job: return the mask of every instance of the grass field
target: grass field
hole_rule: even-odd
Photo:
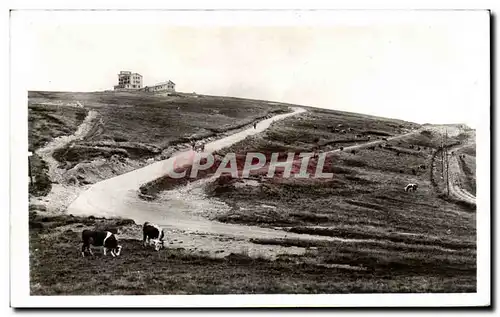
[[[28,130],[29,150],[34,151],[55,138],[60,136],[69,135],[75,132],[80,124],[82,123],[87,113],[87,110],[77,107],[60,106],[52,104],[39,104],[31,102],[30,101],[28,111]]]
[[[269,178],[252,174],[249,180],[243,181],[224,176],[208,188],[208,194],[232,206],[229,212],[219,215],[214,219],[223,222],[270,227],[282,227],[290,232],[353,239],[365,239],[364,243],[350,243],[305,244],[319,248],[308,252],[311,258],[320,263],[338,263],[364,267],[377,270],[383,267],[386,272],[401,271],[420,272],[422,277],[440,275],[444,281],[450,281],[459,276],[464,279],[453,291],[470,291],[475,289],[476,247],[475,207],[456,203],[442,198],[438,182],[437,187],[432,185],[432,158],[440,144],[440,138],[435,132],[425,131],[398,140],[386,142],[379,146],[351,151],[341,151],[329,155],[324,171],[334,173],[334,178],[325,180],[284,178],[279,177]],[[297,152],[318,149],[322,151],[337,149],[345,143],[338,140],[352,140],[349,145],[362,143],[356,135],[370,136],[371,140],[412,130],[419,126],[410,123],[392,120],[385,120],[314,109],[308,113],[276,123],[265,133],[245,140],[219,152],[222,155],[232,152],[242,155],[248,152]],[[263,238],[253,243],[304,246],[304,241],[276,240]],[[173,187],[167,176],[154,184],[156,191]],[[406,193],[403,189],[405,185],[412,182],[420,184],[416,193]],[[339,125],[347,133],[334,132]],[[458,141],[450,137],[449,144]]]
[[[287,104],[274,104],[264,101],[225,97],[183,94],[172,96],[151,95],[146,93],[106,92],[81,93],[75,92],[46,92],[30,91],[29,96],[29,142],[31,150],[36,150],[54,138],[74,133],[89,111],[95,111],[98,116],[85,139],[72,142],[55,150],[52,156],[61,163],[59,168],[69,171],[66,181],[69,185],[76,183],[82,185],[92,183],[102,179],[95,176],[101,174],[95,169],[104,168],[110,172],[105,175],[109,177],[137,168],[137,160],[145,160],[153,157],[164,158],[177,150],[176,145],[208,137],[216,137],[225,132],[246,126],[257,120],[275,114],[289,111]],[[37,180],[42,180],[29,192],[36,196],[46,195],[50,190],[50,185],[44,182],[47,177],[43,176],[44,170],[40,168],[44,163],[36,163],[32,167]],[[102,161],[111,159],[118,164],[108,163],[103,165]]]
[[[275,293],[476,292],[476,212],[475,207],[443,199],[437,151],[442,138],[433,130],[427,130],[393,141],[385,141],[379,146],[348,151],[339,151],[329,155],[323,171],[334,173],[333,179],[265,178],[265,167],[244,180],[223,176],[206,188],[206,195],[230,206],[229,211],[218,212],[213,220],[222,222],[267,227],[280,227],[287,232],[339,238],[333,241],[259,238],[251,241],[255,245],[296,246],[306,248],[304,255],[283,255],[274,260],[250,257],[243,253],[220,258],[182,248],[169,248],[159,253],[142,248],[140,226],[118,219],[91,219],[66,216],[50,217],[31,214],[30,226],[31,294],[198,294]],[[78,100],[101,114],[105,129],[90,140],[80,142],[79,147],[94,146],[116,150],[135,143],[134,151],[154,151],[188,139],[216,134],[227,128],[244,125],[261,116],[284,111],[283,107],[267,106],[266,102],[214,97],[148,97],[128,96],[112,97],[108,94],[59,94],[33,95],[33,100]],[[215,153],[221,156],[232,151],[242,158],[248,151],[268,154],[274,152],[327,151],[410,132],[422,127],[414,123],[336,111],[308,108],[307,112],[275,123],[266,131]],[[101,256],[82,258],[79,252],[81,231],[85,228],[106,228],[118,231],[125,247],[121,257],[114,259]],[[143,194],[155,194],[186,184],[188,180],[173,180],[163,177],[142,187]],[[475,159],[466,159],[463,170],[472,183],[472,172],[475,168]],[[402,189],[411,181],[420,184],[417,192],[407,193]],[[239,101],[248,109],[244,118],[234,110]],[[162,129],[162,120],[175,122],[175,129]],[[178,116],[185,112],[192,121],[181,121]],[[467,155],[472,158],[475,148],[466,148]],[[67,153],[59,157],[63,161],[68,160]],[[131,157],[131,152],[127,147],[125,157]],[[308,170],[312,171],[315,164],[314,158]],[[207,177],[213,174],[213,170],[201,175]],[[459,137],[448,142],[459,142]]]
[[[92,140],[97,141],[135,142],[145,144],[153,145],[163,148],[191,138],[198,138],[210,136],[232,129],[247,125],[258,119],[273,113],[288,112],[287,105],[277,105],[264,101],[226,97],[180,94],[176,96],[161,96],[144,93],[110,92],[79,93],[55,92],[30,92],[29,97],[33,103],[40,103],[54,101],[71,103],[78,101],[89,109],[98,111],[102,117],[104,129],[102,133],[93,137]]]
[[[472,274],[474,270],[461,252],[454,255],[455,263],[443,257],[437,262],[433,259],[424,259],[411,250],[405,253],[386,252],[375,257],[368,246],[357,248],[347,245],[338,248],[336,253],[326,253],[332,246],[312,245],[307,257],[298,261],[293,257],[283,257],[273,261],[260,258],[251,258],[245,254],[231,254],[223,258],[212,258],[180,248],[163,250],[158,253],[151,249],[143,249],[140,237],[140,227],[126,220],[120,219],[80,218],[68,216],[45,217],[30,213],[30,272],[31,295],[106,295],[203,294],[261,294],[314,293],[318,294],[391,292],[391,293],[426,292],[474,291]],[[95,228],[112,230],[127,238],[120,240],[124,247],[122,253],[118,258],[105,257],[96,249],[95,256],[82,258],[80,252],[80,234],[84,228]],[[327,263],[347,263],[366,264],[366,268],[355,270]],[[271,243],[264,241],[255,241],[255,243]],[[416,267],[407,265],[416,262]],[[459,261],[465,262],[459,267]]]

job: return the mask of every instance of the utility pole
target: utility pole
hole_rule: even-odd
[[[28,161],[29,169],[29,173],[30,183],[32,187],[33,185],[33,178],[32,173],[31,162],[30,158],[33,154],[30,150],[28,153]]]
[[[444,157],[444,153],[445,149],[444,144],[444,133],[442,133],[441,142],[441,147],[442,153],[441,151],[442,163],[442,177],[444,180],[445,174]]]
[[[449,160],[447,150],[446,151],[446,178],[447,192],[447,196],[449,196]],[[447,129],[446,127],[445,134],[445,139],[447,143]]]

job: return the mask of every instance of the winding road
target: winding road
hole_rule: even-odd
[[[138,188],[143,184],[154,180],[164,175],[173,168],[175,162],[182,159],[189,160],[193,151],[178,152],[168,159],[154,163],[142,168],[96,183],[79,195],[77,199],[73,201],[67,209],[67,213],[77,216],[90,216],[131,218],[139,224],[148,221],[154,222],[164,228],[182,230],[188,232],[229,235],[234,237],[251,238],[290,238],[332,240],[338,240],[338,238],[323,237],[310,235],[288,233],[282,230],[269,229],[253,226],[248,226],[215,222],[202,217],[203,210],[193,208],[193,202],[182,197],[176,197],[159,202],[148,202],[140,199],[137,194]],[[250,128],[205,145],[205,152],[212,152],[243,140],[247,137],[264,131],[275,121],[305,112],[303,108],[293,108],[294,112],[278,115],[260,122],[256,128]]]
[[[79,195],[67,208],[67,213],[79,216],[118,217],[132,219],[139,225],[148,220],[167,230],[171,247],[182,247],[194,250],[214,251],[220,255],[226,255],[230,252],[239,252],[243,250],[253,256],[273,253],[305,253],[305,248],[290,247],[286,248],[274,245],[258,245],[251,243],[250,239],[292,239],[355,242],[364,243],[371,240],[361,239],[342,239],[344,238],[292,233],[277,229],[218,222],[210,220],[205,216],[211,212],[219,212],[229,207],[222,202],[208,197],[204,193],[203,186],[211,182],[212,178],[202,179],[176,189],[164,192],[161,201],[148,202],[138,198],[138,189],[144,184],[163,176],[173,168],[175,162],[179,160],[189,160],[194,152],[190,150],[176,153],[168,159],[151,164],[147,166],[97,183],[93,185]],[[212,142],[205,145],[205,152],[213,152],[241,141],[249,136],[257,134],[267,129],[273,122],[305,112],[303,108],[292,108],[293,112],[274,116],[258,123],[256,128],[250,128]],[[356,149],[376,145],[387,141],[378,140],[370,142],[346,147],[343,150]],[[389,142],[419,132],[417,130],[409,133],[388,138]],[[341,151],[338,149],[330,152]]]

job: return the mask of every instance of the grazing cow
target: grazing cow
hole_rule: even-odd
[[[389,140],[385,137],[383,137],[382,140],[387,141]]]
[[[121,250],[122,246],[118,244],[118,241],[116,237],[111,231],[106,231],[82,230],[82,239],[83,243],[82,248],[82,257],[86,256],[85,255],[85,251],[87,251],[92,255],[91,245],[101,247],[103,248],[103,253],[105,256],[108,249],[113,257],[120,255]]]
[[[405,192],[416,191],[418,187],[418,185],[413,183],[409,183],[411,184],[406,185],[405,190],[404,188]]]
[[[156,225],[149,222],[145,222],[143,226],[143,243],[144,247],[149,242],[150,245],[153,244],[156,251],[158,251],[163,248],[164,248],[164,239],[165,235],[164,230],[161,229]]]

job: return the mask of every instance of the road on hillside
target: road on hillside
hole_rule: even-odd
[[[458,159],[458,155],[450,155],[449,152],[455,152],[468,145],[468,144],[458,146],[454,147],[448,150],[449,166],[449,176],[448,183],[449,181],[450,194],[456,198],[467,202],[472,204],[476,204],[476,197],[470,193],[461,186],[460,176],[463,172],[459,164]]]
[[[146,221],[152,221],[165,228],[173,228],[198,232],[221,234],[251,238],[273,237],[278,238],[293,237],[307,239],[335,240],[334,238],[310,236],[299,234],[291,234],[281,230],[267,229],[254,226],[247,226],[214,222],[203,217],[192,214],[193,206],[189,201],[183,198],[179,199],[172,199],[167,202],[146,202],[138,197],[138,190],[141,185],[154,180],[167,174],[173,167],[176,161],[188,160],[193,155],[191,150],[174,154],[171,158],[151,164],[145,167],[96,183],[80,195],[68,208],[67,212],[76,216],[120,217],[133,219],[137,223],[142,223]],[[280,115],[259,122],[255,128],[250,128],[205,145],[205,152],[212,152],[243,140],[247,137],[264,131],[275,121],[305,112],[303,108],[293,108],[294,112]]]
[[[337,149],[325,152],[327,153],[331,153],[336,152],[353,150],[358,149],[365,148],[378,145],[379,144],[383,144],[392,141],[404,138],[420,132],[423,130],[419,129],[411,132],[387,138],[387,142],[386,140],[376,140],[360,144],[358,144],[350,146],[343,147],[343,150]]]
[[[209,183],[213,178],[203,179],[165,192],[162,200],[149,202],[138,198],[138,189],[142,185],[165,175],[173,168],[174,162],[192,157],[193,151],[175,153],[171,158],[151,164],[145,167],[96,183],[78,196],[67,209],[67,213],[77,216],[119,217],[133,219],[136,223],[141,224],[146,221],[151,221],[166,229],[171,240],[171,247],[189,247],[208,250],[221,249],[234,250],[234,245],[243,246],[242,250],[258,246],[258,255],[267,246],[251,244],[248,239],[293,239],[308,240],[349,241],[363,243],[372,240],[360,239],[341,239],[343,238],[290,233],[285,230],[218,222],[207,219],[206,214],[215,209],[227,208],[222,202],[214,200],[204,195],[203,183]],[[241,141],[249,136],[257,134],[267,129],[272,122],[305,112],[303,108],[293,108],[294,112],[280,115],[259,122],[256,128],[250,128],[205,145],[205,152],[212,152]],[[374,145],[386,141],[379,140],[367,143],[344,148],[353,149]],[[417,132],[412,132],[387,139],[396,140]],[[221,237],[230,237],[234,243],[221,242]],[[175,237],[179,237],[176,232],[182,232],[182,241],[173,242]],[[283,248],[280,252],[289,252],[290,248]],[[200,242],[199,237],[210,237]]]

